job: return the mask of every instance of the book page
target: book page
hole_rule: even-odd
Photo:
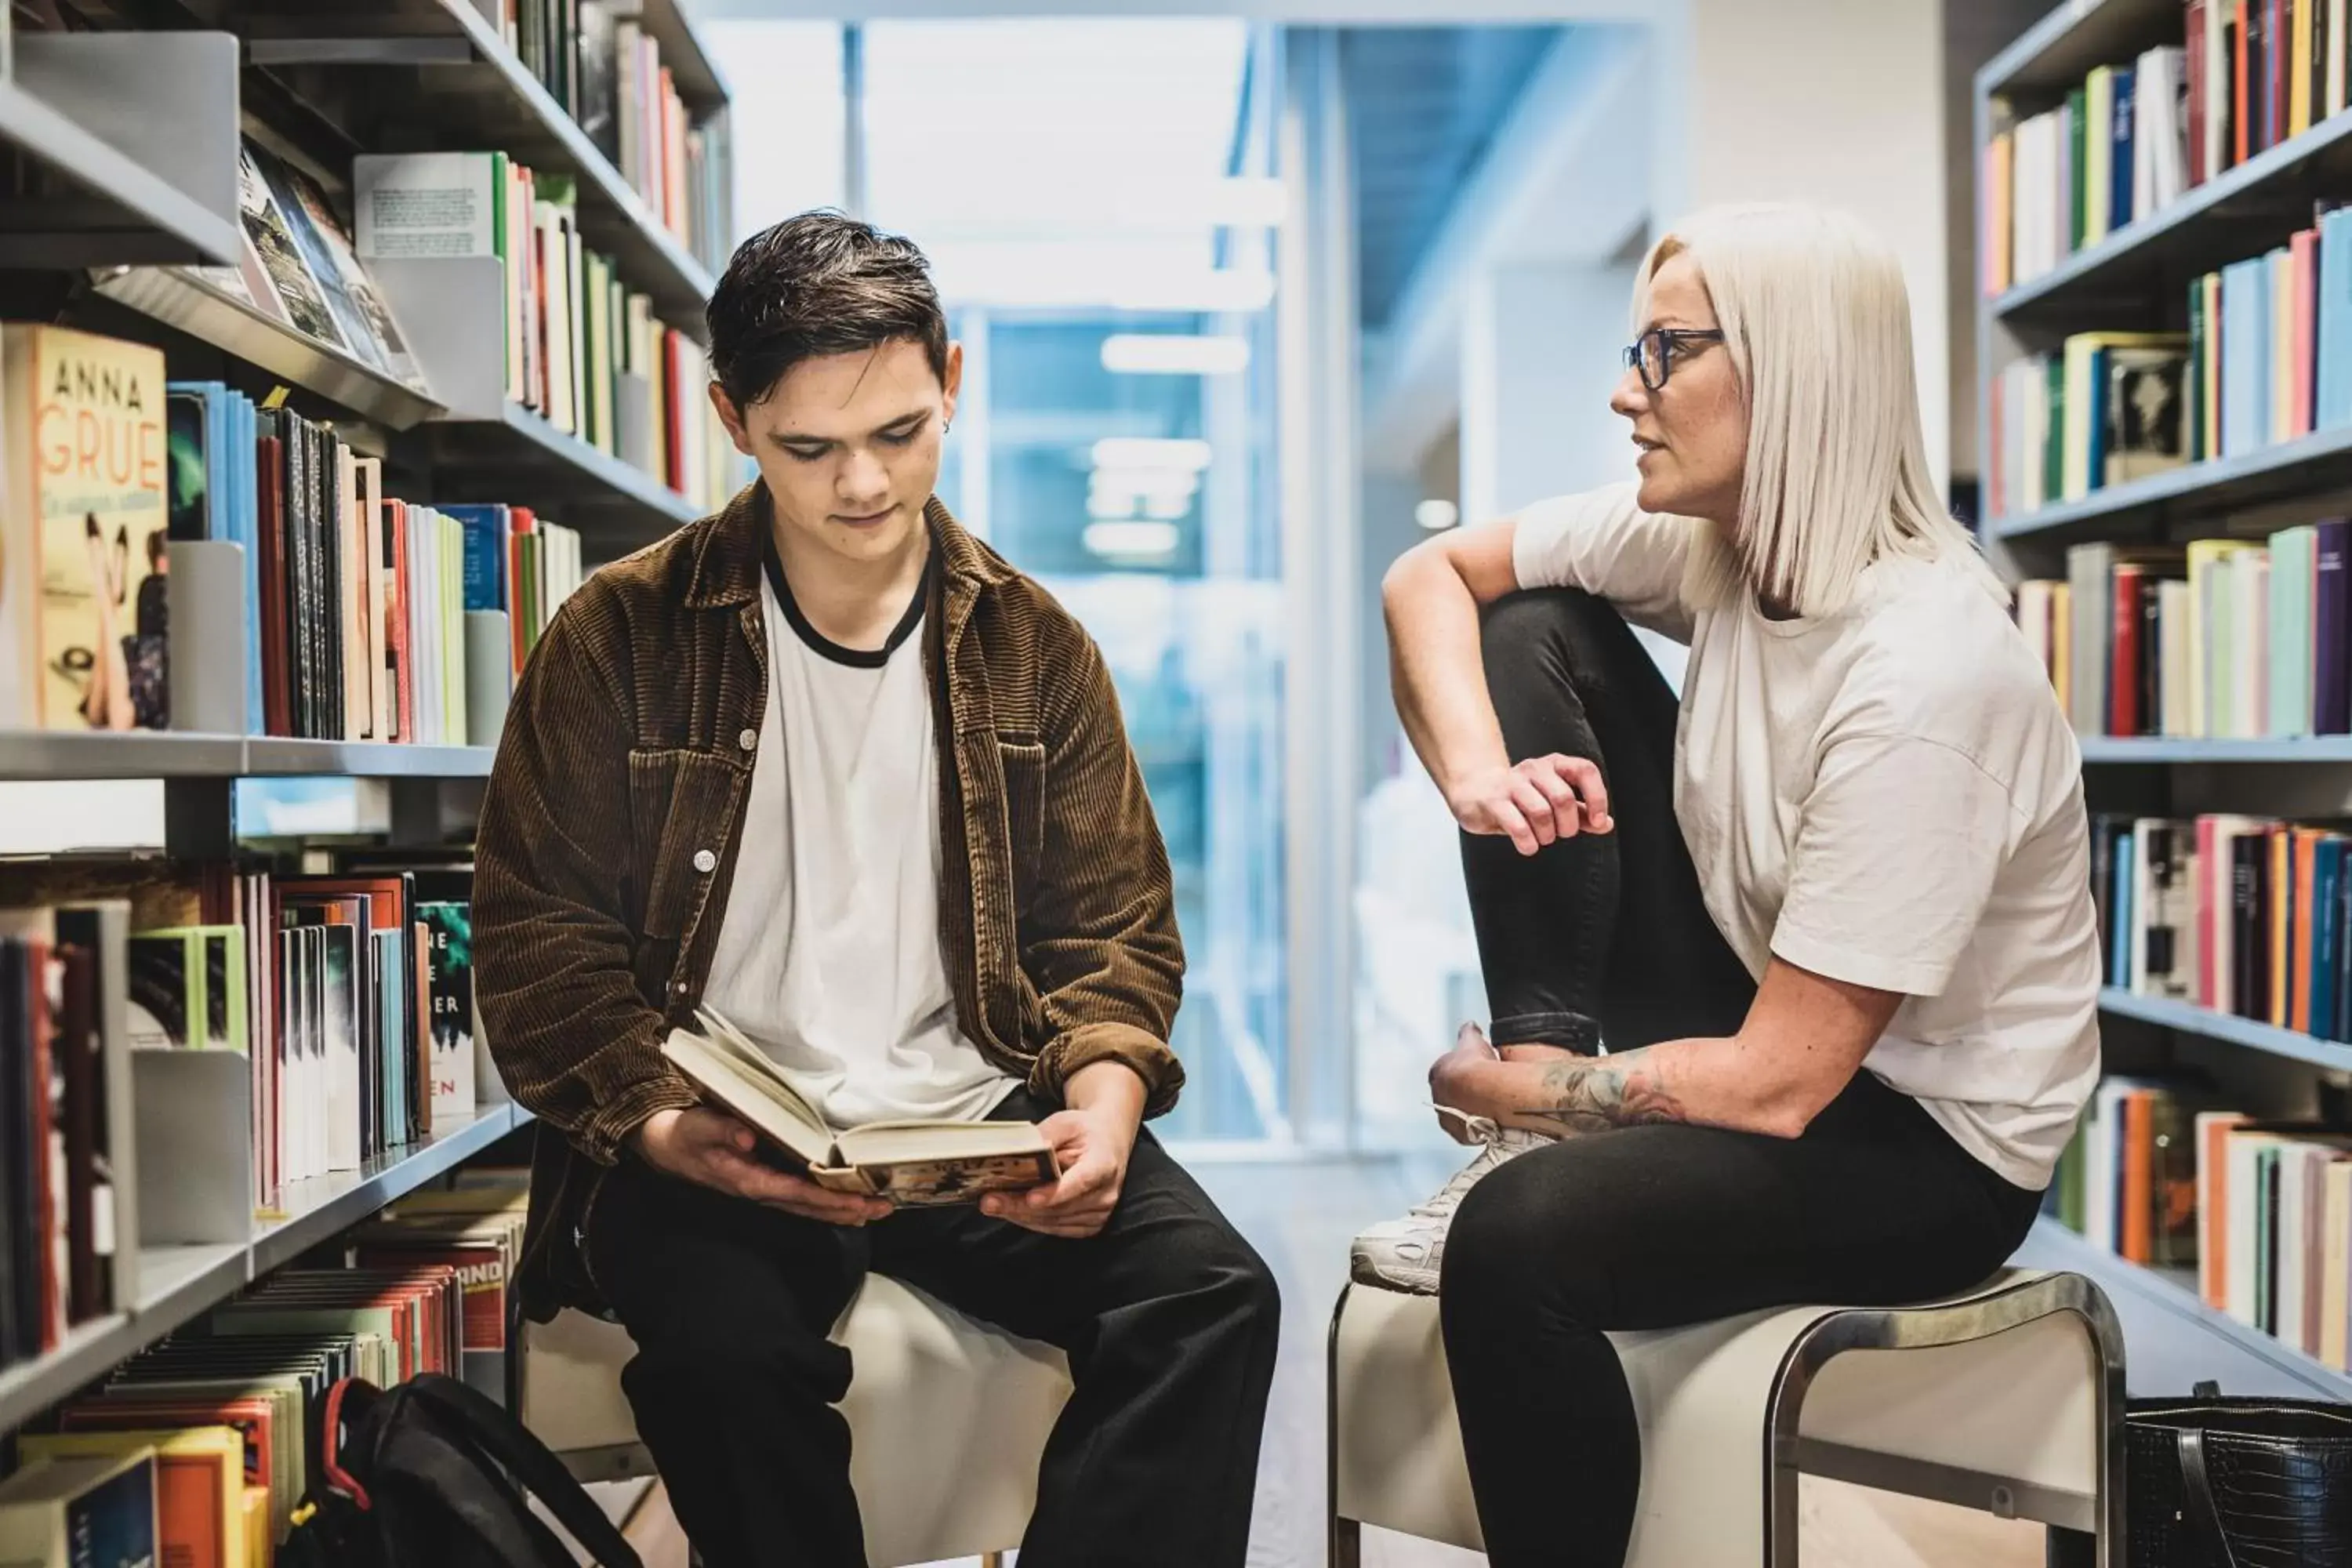
[[[744,1070],[772,1088],[774,1092],[812,1125],[829,1129],[829,1123],[817,1108],[803,1097],[773,1060],[725,1016],[707,1005],[697,1008],[698,1016],[706,1024],[706,1039]]]
[[[733,1051],[688,1031],[675,1028],[662,1047],[663,1054],[712,1100],[812,1167],[829,1163],[833,1152],[832,1137],[823,1124],[809,1116],[797,1096],[778,1093],[773,1079],[745,1070]]]
[[[977,1160],[1001,1156],[1028,1156],[1049,1152],[1045,1139],[1034,1125],[1024,1121],[903,1121],[871,1123],[838,1135],[837,1145],[844,1163],[863,1166],[934,1160]]]

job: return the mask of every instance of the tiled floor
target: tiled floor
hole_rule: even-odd
[[[1285,1290],[1285,1336],[1268,1420],[1249,1560],[1250,1568],[1315,1568],[1324,1563],[1324,1353],[1330,1310],[1345,1278],[1347,1241],[1364,1223],[1402,1210],[1442,1180],[1445,1167],[1386,1161],[1227,1165],[1202,1159],[1192,1163],[1204,1184],[1274,1268]],[[1804,1489],[1804,1556],[1809,1568],[2032,1568],[2042,1561],[2039,1528],[1809,1479]],[[1368,1568],[1459,1568],[1485,1562],[1479,1555],[1368,1531],[1363,1558]],[[632,1529],[649,1568],[685,1568],[683,1544],[656,1500]]]

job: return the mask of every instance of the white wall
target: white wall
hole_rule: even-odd
[[[1654,221],[1660,226],[1694,207],[1727,201],[1802,199],[1841,207],[1872,225],[1901,255],[1911,299],[1922,410],[1931,471],[1940,494],[1949,473],[1950,422],[1942,2],[1930,0],[1685,0],[1686,9],[1660,6],[1659,79],[1680,89],[1661,98],[1656,133]]]
[[[1627,337],[1633,268],[1628,266],[1507,265],[1489,268],[1467,290],[1461,359],[1461,499],[1465,521],[1497,517],[1542,498],[1609,483],[1633,475],[1626,425],[1606,406],[1621,371],[1616,350]]]

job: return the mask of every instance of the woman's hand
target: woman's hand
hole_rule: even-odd
[[[1428,1072],[1433,1102],[1439,1108],[1439,1124],[1458,1142],[1467,1144],[1476,1142],[1466,1118],[1493,1116],[1478,1080],[1481,1068],[1501,1059],[1476,1024],[1464,1024],[1454,1047],[1437,1059]]]
[[[1605,834],[1612,829],[1606,788],[1598,766],[1590,761],[1554,753],[1504,767],[1484,769],[1469,775],[1446,791],[1449,807],[1463,828],[1473,834],[1507,836],[1521,855],[1532,856],[1543,847],[1586,831]]]

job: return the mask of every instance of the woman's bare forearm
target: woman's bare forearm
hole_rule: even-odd
[[[1508,766],[1509,758],[1486,681],[1481,644],[1479,602],[1468,582],[1444,552],[1423,546],[1399,559],[1383,582],[1383,605],[1391,651],[1392,692],[1402,726],[1423,764],[1443,791],[1465,775],[1481,769]]]
[[[1555,1137],[1580,1136],[1610,1129],[1665,1122],[1681,1122],[1794,1137],[1812,1113],[1795,1086],[1743,1050],[1737,1037],[1679,1039],[1606,1056],[1463,1061],[1436,1089],[1445,1104],[1511,1126]]]

